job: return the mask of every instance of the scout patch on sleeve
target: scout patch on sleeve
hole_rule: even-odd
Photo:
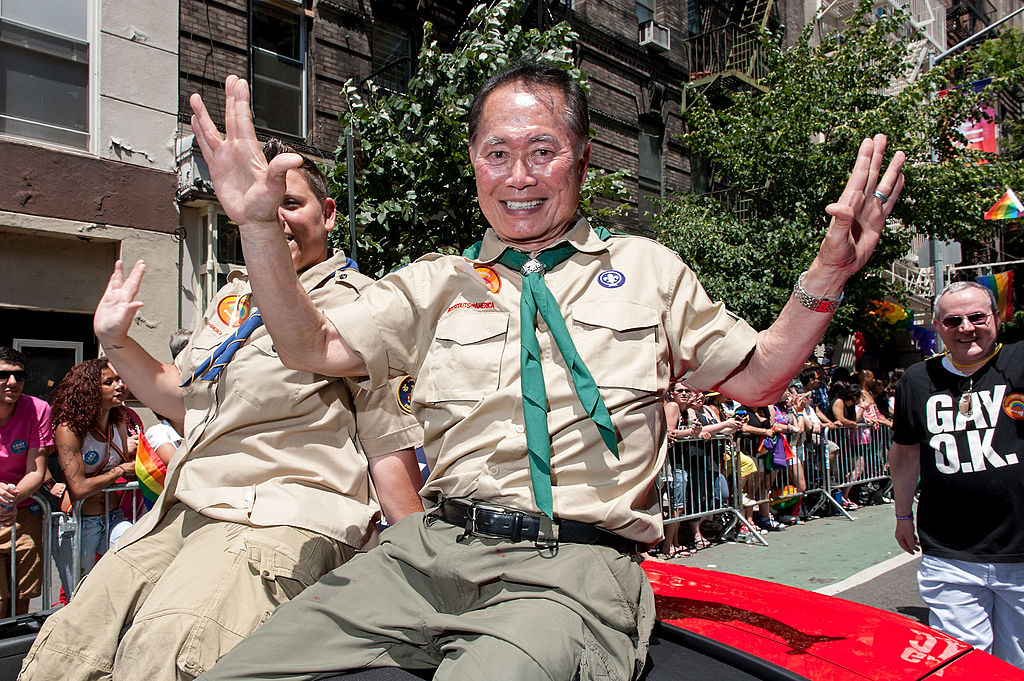
[[[412,393],[415,385],[415,381],[412,377],[406,376],[399,384],[397,390],[397,401],[400,408],[406,413],[411,414]]]
[[[490,291],[495,294],[499,293],[501,286],[501,281],[499,276],[492,268],[485,266],[476,266],[474,269],[481,277]]]
[[[220,320],[229,327],[237,327],[244,323],[249,316],[251,311],[251,294],[245,294],[241,296],[233,295],[225,296],[218,304],[217,309],[217,313]]]

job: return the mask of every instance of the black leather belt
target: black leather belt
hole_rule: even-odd
[[[490,538],[500,538],[515,541],[532,541],[544,544],[577,543],[607,546],[627,554],[638,553],[637,544],[618,535],[598,528],[591,524],[565,519],[557,519],[553,521],[526,513],[480,502],[465,502],[446,500],[430,514],[453,525],[464,528],[466,534]],[[547,532],[541,532],[545,524],[550,528]]]

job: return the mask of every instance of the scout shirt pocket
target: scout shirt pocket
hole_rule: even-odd
[[[438,322],[433,340],[420,369],[414,393],[414,400],[426,403],[446,401],[477,401],[497,390],[503,353],[508,333],[509,315],[504,312],[474,309],[467,309],[444,315]]]
[[[578,301],[571,307],[573,341],[598,386],[630,389],[654,392],[659,390],[657,365],[660,318],[656,309],[640,304],[623,301]]]
[[[264,407],[275,404],[290,405],[297,397],[302,385],[313,382],[313,374],[289,369],[281,363],[272,338],[268,333],[261,329],[253,332],[253,336],[245,345],[252,349],[240,348],[232,362],[237,373],[248,375],[248,380],[232,382],[232,391],[247,402],[256,407]]]

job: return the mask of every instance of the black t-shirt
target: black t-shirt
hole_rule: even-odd
[[[944,367],[940,356],[911,366],[897,386],[893,438],[896,443],[921,446],[921,491],[917,516],[918,531],[924,553],[938,557],[978,562],[1024,562],[1024,343],[1008,345],[971,377],[958,376]],[[959,407],[963,394],[971,394],[972,414],[962,414]]]

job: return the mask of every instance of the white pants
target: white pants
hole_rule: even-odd
[[[998,657],[1019,668],[1024,669],[1024,563],[982,563],[940,558],[926,555],[922,557],[918,573],[918,581],[921,597],[929,607],[931,626]]]

